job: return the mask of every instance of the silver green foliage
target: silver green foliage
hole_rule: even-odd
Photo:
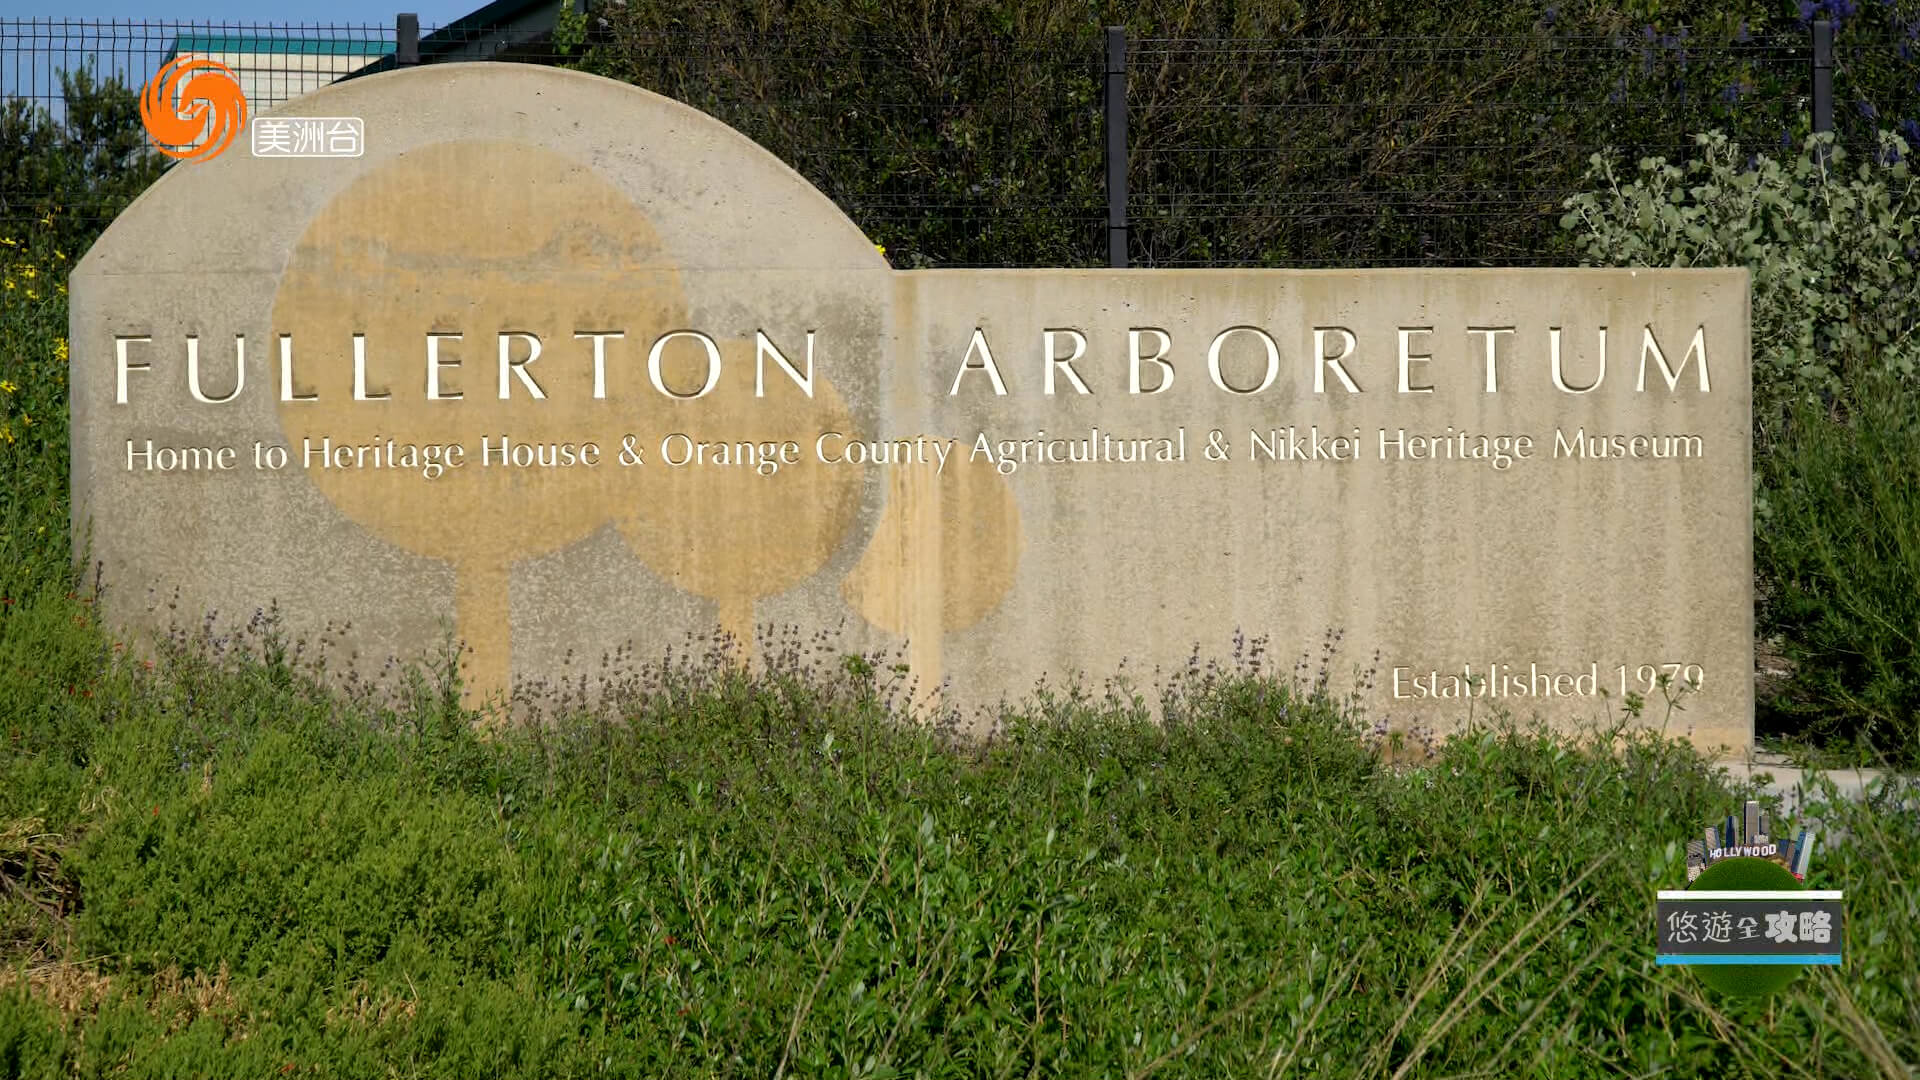
[[[1683,165],[1660,158],[1644,158],[1628,178],[1603,154],[1592,157],[1583,192],[1567,200],[1561,226],[1570,231],[1583,261],[1595,265],[1663,267],[1747,267],[1751,273],[1755,415],[1765,438],[1768,418],[1795,400],[1830,399],[1863,370],[1910,378],[1920,366],[1920,188],[1907,160],[1911,148],[1896,134],[1882,132],[1877,155],[1850,157],[1827,136],[1815,136],[1792,161],[1747,154],[1718,131],[1696,136],[1697,152]]]

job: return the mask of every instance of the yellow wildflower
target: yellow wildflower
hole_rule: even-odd
[[[31,426],[33,422],[30,415],[22,414],[22,418],[23,426]]]
[[[0,245],[8,246],[10,247],[17,246],[17,242],[13,237],[5,236],[0,238]]]
[[[15,438],[8,425],[0,425],[0,439],[3,439],[10,444],[14,442]]]
[[[51,226],[54,223],[50,214],[39,219],[40,223],[47,226]]]
[[[18,387],[10,381],[6,380],[0,380],[0,392],[11,394],[17,391]]]
[[[63,284],[57,284],[56,287],[59,293],[63,295],[67,294],[67,287]]]
[[[55,355],[57,359],[64,362],[68,360],[69,356],[69,344],[66,338],[57,338],[55,345]]]
[[[55,259],[63,261],[68,257],[63,252],[56,249],[54,252]]]
[[[37,295],[33,290],[29,289],[25,294],[28,299],[38,299]]]
[[[30,280],[37,276],[37,269],[33,265],[29,264],[21,268],[22,276]]]
[[[10,277],[4,280],[4,287],[10,291],[16,287],[14,282]]]

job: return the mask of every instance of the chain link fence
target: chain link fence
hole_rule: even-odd
[[[761,143],[814,182],[902,266],[1206,266],[1535,265],[1570,261],[1557,220],[1593,154],[1686,156],[1692,133],[1718,126],[1755,153],[1793,152],[1814,127],[1829,127],[1852,153],[1876,153],[1878,130],[1896,131],[1920,148],[1920,23],[1841,27],[1825,44],[1811,21],[1800,32],[1696,38],[1685,31],[1589,34],[1542,22],[1531,34],[1498,38],[1127,39],[1118,55],[1100,34],[1025,39],[952,33],[938,39],[870,31],[829,40],[777,32],[722,37],[626,32],[619,24],[549,9],[544,22],[421,28],[404,16],[391,27],[0,19],[0,225],[58,207],[76,235],[91,236],[166,165],[144,150],[132,95],[168,58],[205,55],[234,69],[255,115],[333,82],[412,64],[488,61],[564,64],[642,85],[713,114]]]

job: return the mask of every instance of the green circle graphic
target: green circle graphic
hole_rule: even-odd
[[[1690,890],[1803,890],[1805,885],[1783,866],[1769,859],[1750,857],[1736,857],[1715,862],[1692,883]],[[1803,965],[1750,965],[1694,965],[1693,971],[1702,983],[1714,991],[1731,996],[1761,996],[1779,993],[1800,975]]]

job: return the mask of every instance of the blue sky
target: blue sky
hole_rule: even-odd
[[[87,64],[138,85],[147,79],[172,47],[177,35],[200,28],[254,36],[331,37],[389,40],[397,12],[408,9],[418,15],[423,32],[452,21],[484,5],[486,0],[149,0],[0,0],[0,97],[25,97],[59,115],[57,71]]]
[[[484,0],[270,0],[98,0],[0,0],[0,18],[53,18],[114,19],[159,22],[272,23],[392,26],[396,12],[409,9],[418,15],[423,27],[439,26],[484,5]]]

